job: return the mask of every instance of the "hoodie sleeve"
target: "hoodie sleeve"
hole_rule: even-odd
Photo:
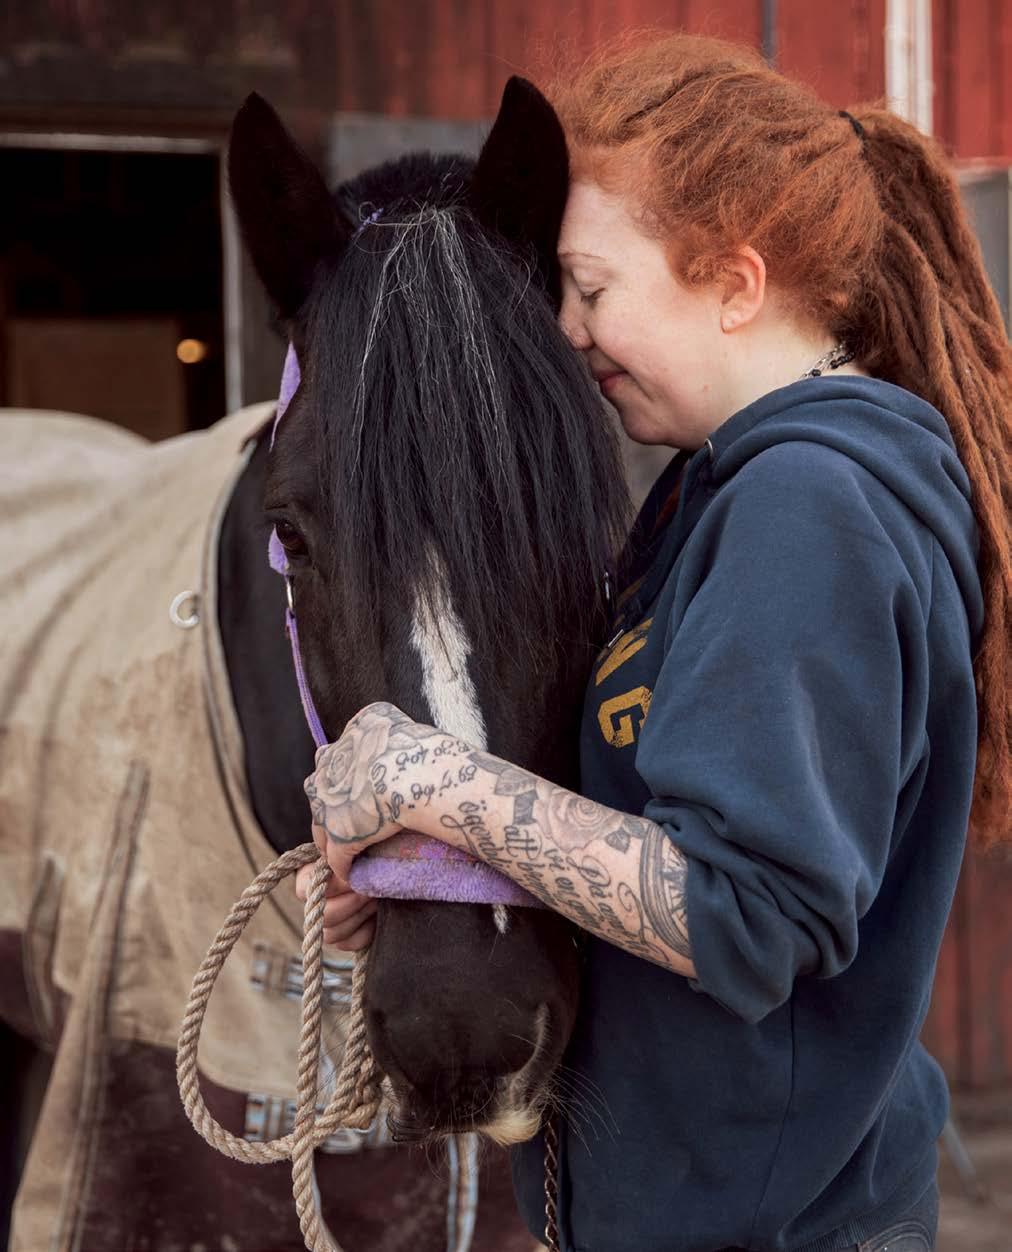
[[[859,920],[871,906],[884,874],[903,777],[922,750],[915,711],[927,696],[922,664],[925,629],[918,588],[872,502],[877,480],[848,458],[818,445],[794,443],[763,452],[721,490],[686,543],[670,618],[664,659],[637,750],[636,768],[653,795],[644,815],[661,824],[688,859],[687,893],[688,927],[699,987],[745,1021],[756,1022],[787,1000],[798,975],[834,976],[846,968],[857,952]]]

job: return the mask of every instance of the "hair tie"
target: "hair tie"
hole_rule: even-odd
[[[380,218],[384,211],[383,205],[382,205],[360,221],[352,236],[352,242],[359,237],[368,226],[375,223]]]
[[[845,110],[840,110],[838,115],[847,119],[857,136],[863,143],[866,137],[866,133],[864,128],[860,122],[851,114]]]

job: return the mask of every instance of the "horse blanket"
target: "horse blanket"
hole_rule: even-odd
[[[218,1155],[191,1130],[174,1085],[174,1048],[192,976],[234,899],[275,854],[255,820],[247,794],[242,746],[216,621],[217,543],[225,507],[246,459],[244,446],[272,415],[271,405],[238,412],[209,429],[153,445],[106,423],[68,415],[0,411],[0,1020],[52,1054],[52,1071],[21,1178],[13,1219],[12,1252],[207,1249],[280,1252],[302,1248],[286,1164],[247,1167]],[[251,921],[217,981],[201,1038],[199,1066],[207,1106],[223,1125],[254,1140],[284,1134],[292,1122],[301,982],[301,905],[283,885]],[[467,1247],[507,1252],[531,1247],[514,1211],[504,1159],[493,1152],[483,1164],[480,1214],[450,1151],[449,1185],[421,1152],[392,1146],[379,1124],[367,1132],[339,1132],[316,1156],[325,1221],[347,1252],[424,1252]],[[351,962],[329,962],[325,1066],[341,1060]],[[171,621],[168,607],[179,592],[190,592]]]

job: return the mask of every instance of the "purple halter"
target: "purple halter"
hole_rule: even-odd
[[[500,872],[456,848],[413,831],[407,830],[369,849],[353,862],[349,883],[358,892],[368,896],[483,904],[543,907],[542,903]],[[285,626],[290,642],[299,693],[309,728],[318,749],[328,742],[306,678],[299,644],[292,583],[287,555],[273,528],[268,543],[268,558],[271,569],[285,577],[287,596]],[[290,344],[286,355],[276,412],[269,443],[273,451],[278,426],[298,387],[301,376],[294,345]],[[364,223],[378,217],[378,212]]]

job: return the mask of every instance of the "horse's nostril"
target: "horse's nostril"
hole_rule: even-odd
[[[468,1130],[495,1116],[499,1101],[501,1080],[486,1074],[458,1075],[455,1081],[443,1075],[443,1081],[419,1085],[405,1084],[398,1093],[397,1111],[391,1120],[391,1130],[399,1141],[415,1141],[436,1135]]]
[[[459,1076],[456,1081],[448,1081],[442,1092],[438,1093],[436,1102],[437,1108],[441,1105],[469,1117],[491,1104],[495,1097],[498,1087],[498,1079],[491,1075],[481,1074]]]

